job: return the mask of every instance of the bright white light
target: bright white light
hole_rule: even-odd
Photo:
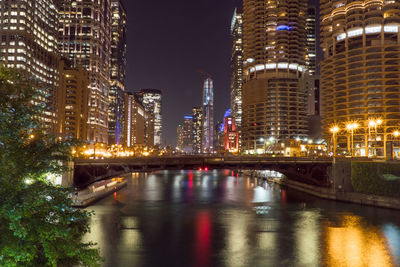
[[[337,41],[338,41],[342,40],[346,38],[346,33],[343,33],[337,36]]]
[[[363,29],[361,28],[359,29],[349,30],[347,34],[349,38],[352,37],[358,36],[363,34]]]
[[[373,33],[377,33],[381,32],[382,28],[382,26],[380,25],[378,26],[369,26],[365,27],[365,33],[368,34]]]
[[[384,32],[397,33],[398,33],[398,26],[384,26]]]
[[[264,65],[259,64],[261,65],[256,65],[255,67],[256,71],[264,70]]]

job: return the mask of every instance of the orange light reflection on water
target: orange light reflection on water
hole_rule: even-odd
[[[383,234],[379,228],[367,225],[361,221],[360,217],[352,215],[345,215],[339,225],[328,225],[326,231],[326,252],[324,266],[341,267],[383,266],[387,267],[394,266],[393,260],[389,252],[390,250]]]

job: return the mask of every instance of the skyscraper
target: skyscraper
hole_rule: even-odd
[[[153,114],[154,120],[154,126],[153,145],[157,146],[161,145],[162,135],[162,91],[155,89],[142,89],[137,93],[145,108],[147,112]]]
[[[58,70],[59,58],[57,49],[58,19],[58,12],[54,0],[14,0],[12,1],[0,1],[0,19],[1,23],[0,32],[1,39],[0,48],[0,60],[7,68],[16,68],[24,72],[28,78],[32,78],[34,86],[41,96],[33,100],[33,102],[44,106],[43,112],[40,119],[47,131],[57,133],[57,94],[56,96],[59,75]]]
[[[379,1],[335,1],[321,0],[321,42],[324,54],[324,59],[321,65],[321,83],[323,127],[327,140],[331,140],[330,126],[337,125],[342,129],[346,129],[346,125],[351,129],[354,122],[359,126],[354,130],[354,139],[355,155],[368,156],[372,155],[381,156],[386,155],[387,141],[391,140],[393,131],[399,128],[400,120],[400,90],[399,86],[400,70],[399,52],[400,48],[400,6],[398,1],[391,0]],[[343,149],[350,153],[352,149],[348,141],[349,131],[343,130],[337,133],[337,142],[340,147],[336,151]]]
[[[125,91],[125,102],[124,106],[125,110],[124,112],[125,114],[124,118],[125,120],[124,125],[127,127],[124,127],[124,140],[120,140],[128,147],[146,146],[146,123],[148,122],[150,115],[146,112],[144,107],[141,102],[136,95]]]
[[[317,45],[316,36],[316,8],[313,6],[309,6],[307,12],[306,28],[307,36],[307,45],[306,64],[308,72],[310,76],[314,76],[316,73],[316,55],[317,51],[316,49]]]
[[[59,11],[60,18],[59,39],[59,50],[63,56],[71,60],[75,66],[81,65],[88,70],[90,79],[89,86],[88,133],[88,139],[92,141],[108,143],[108,115],[110,80],[111,22],[111,0],[82,1],[58,0],[60,8]]]
[[[306,111],[307,91],[304,79],[306,72],[306,41],[307,35],[305,30],[307,14],[307,0],[292,0],[282,1],[272,0],[268,1],[260,0],[244,0],[243,6],[244,10],[243,38],[244,42],[244,74],[243,97],[242,146],[246,150],[250,152],[262,146],[261,138],[272,138],[277,141],[295,138],[302,138],[307,136],[307,122]]]
[[[193,152],[193,117],[191,116],[186,116],[185,115],[183,124],[182,143],[182,149],[185,154],[192,154]]]
[[[124,95],[125,87],[126,65],[126,46],[127,16],[126,11],[121,1],[122,0],[111,0],[111,18],[112,22],[111,31],[111,65],[110,72],[111,85],[109,95],[109,110],[108,114],[109,140],[109,144],[118,144],[123,140],[124,116]]]
[[[213,104],[214,98],[213,100],[214,94],[213,81],[210,77],[204,80],[203,95],[203,125],[202,148],[204,153],[212,153],[214,150],[213,146],[214,140],[214,132],[213,109]]]
[[[231,31],[232,43],[231,66],[231,104],[232,116],[234,117],[237,127],[241,128],[242,118],[242,98],[243,76],[243,13],[241,8],[236,8],[232,20]]]
[[[179,152],[183,152],[183,125],[178,125],[177,130],[177,143],[176,150]]]
[[[203,111],[201,107],[195,107],[192,109],[193,123],[193,152],[197,154],[201,154],[202,152],[202,141],[203,121]]]

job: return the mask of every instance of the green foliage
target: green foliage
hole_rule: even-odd
[[[373,194],[384,196],[393,197],[400,197],[400,180],[396,178],[400,176],[400,164],[383,163],[367,162],[352,162],[352,184],[355,191],[360,193]]]
[[[34,100],[40,97],[30,85],[30,81],[26,79],[20,74],[8,69],[0,68],[0,266],[98,266],[100,261],[99,251],[93,247],[94,243],[82,243],[82,237],[89,231],[88,222],[91,213],[71,208],[70,190],[56,187],[48,183],[45,177],[49,173],[60,173],[63,169],[59,163],[70,158],[70,153],[73,142],[62,142],[50,135],[46,134],[38,120],[42,107],[34,104]]]

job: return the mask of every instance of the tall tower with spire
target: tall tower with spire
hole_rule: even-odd
[[[203,146],[203,153],[212,153],[214,150],[213,144],[214,140],[213,113],[213,102],[214,94],[213,89],[213,80],[209,77],[204,80],[203,95],[203,136],[202,140]]]

